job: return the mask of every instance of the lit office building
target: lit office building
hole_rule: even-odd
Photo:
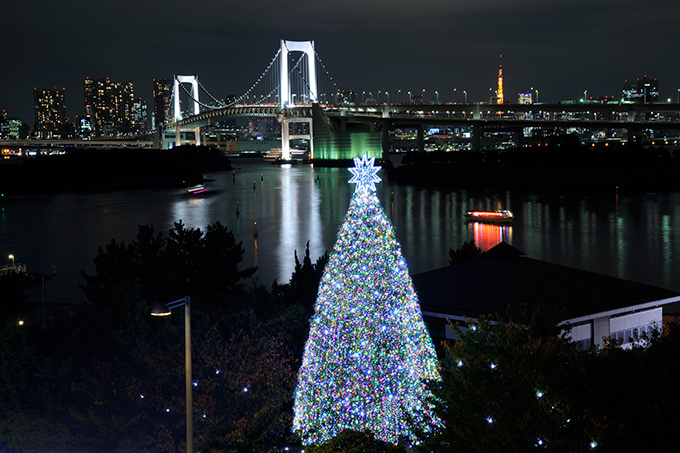
[[[0,138],[7,139],[15,139],[26,138],[28,135],[28,126],[20,120],[13,118],[6,118],[0,125]]]
[[[153,104],[152,129],[154,130],[164,124],[172,121],[172,107],[171,100],[174,86],[172,81],[165,79],[159,80],[153,79]]]
[[[136,133],[140,133],[148,131],[148,114],[147,103],[140,98],[133,104],[133,128]]]
[[[85,139],[90,139],[93,134],[91,121],[89,117],[84,117],[80,118],[77,118],[76,124],[77,132],[80,138]]]
[[[533,102],[532,93],[518,93],[518,104],[533,104]]]
[[[134,114],[134,100],[133,85],[131,81],[121,82],[113,82],[109,78],[93,79],[88,78],[84,79],[84,95],[85,117],[90,120],[95,136],[100,137],[111,137],[127,135],[135,133]]]
[[[60,89],[45,89],[39,90],[34,87],[34,111],[35,115],[34,128],[34,132],[37,137],[42,138],[62,137],[66,120],[65,97],[65,88]]]
[[[625,102],[638,103],[653,103],[658,102],[659,98],[658,80],[656,78],[648,80],[646,75],[641,79],[637,79],[637,81],[629,84],[627,80],[623,88],[623,99]]]

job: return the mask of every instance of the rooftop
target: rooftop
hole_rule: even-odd
[[[540,304],[564,308],[567,320],[606,312],[614,312],[643,304],[680,297],[679,292],[631,281],[529,258],[521,251],[502,241],[479,258],[412,276],[418,294],[422,311],[457,316],[476,318],[481,315],[505,312],[508,306],[523,303],[529,306]]]

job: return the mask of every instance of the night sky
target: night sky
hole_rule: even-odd
[[[217,97],[244,93],[268,65],[282,40],[314,40],[316,50],[341,89],[360,91],[389,91],[394,103],[397,90],[426,93],[426,101],[434,99],[434,90],[439,91],[440,101],[451,102],[455,87],[459,103],[466,89],[469,102],[489,101],[489,88],[495,88],[499,54],[503,54],[506,99],[516,102],[516,93],[538,88],[540,103],[582,98],[585,89],[589,96],[619,95],[624,81],[646,76],[659,79],[661,98],[676,101],[680,84],[679,30],[680,4],[679,0],[474,0],[393,0],[291,1],[141,0],[93,1],[75,0],[21,0],[2,4],[2,63],[0,73],[0,109],[33,125],[33,88],[66,87],[67,116],[74,116],[83,112],[82,80],[86,77],[133,81],[136,95],[151,103],[152,79],[182,74],[198,74],[202,83]]]

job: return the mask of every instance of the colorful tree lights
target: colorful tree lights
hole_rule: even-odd
[[[416,294],[391,223],[383,211],[376,195],[374,182],[380,182],[374,159],[354,158],[356,167],[351,170],[354,176],[350,181],[357,186],[320,284],[295,395],[295,415],[293,428],[307,445],[325,442],[346,429],[372,432],[377,439],[396,444],[402,439],[412,444],[418,442],[418,433],[432,431],[443,424],[433,411],[433,397],[426,385],[427,380],[439,380],[438,364],[432,343],[423,321]]]

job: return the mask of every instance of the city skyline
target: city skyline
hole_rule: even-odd
[[[530,0],[519,1],[510,6],[496,0],[474,3],[425,1],[415,4],[397,1],[360,4],[353,1],[325,5],[304,1],[283,5],[266,0],[257,4],[228,4],[205,0],[187,6],[176,1],[136,3],[124,1],[114,8],[68,0],[59,4],[14,3],[6,6],[9,22],[5,31],[8,38],[0,80],[0,110],[33,126],[33,90],[53,87],[66,88],[66,111],[68,118],[83,114],[83,78],[107,78],[133,81],[136,95],[151,104],[153,79],[171,78],[173,74],[196,74],[211,93],[220,98],[247,91],[278,50],[280,40],[314,40],[318,54],[341,89],[360,91],[390,91],[392,103],[398,90],[415,93],[425,89],[426,100],[434,101],[437,90],[440,102],[463,102],[465,90],[469,102],[487,101],[497,84],[498,55],[503,54],[505,99],[511,102],[518,92],[539,91],[538,102],[552,102],[589,96],[620,95],[624,83],[645,76],[658,79],[662,102],[669,98],[676,102],[680,87],[680,62],[673,58],[675,19],[680,11],[680,4],[667,0],[650,0],[643,9],[630,0],[569,1],[551,5]]]

